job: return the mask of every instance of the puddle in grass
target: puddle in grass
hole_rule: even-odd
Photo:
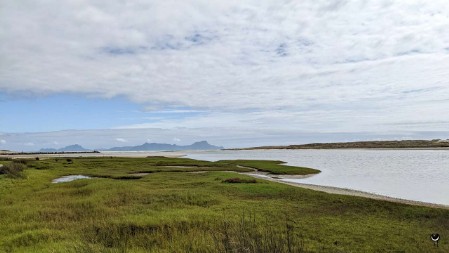
[[[151,173],[147,173],[143,172],[145,173],[133,173],[128,175],[139,177],[141,177],[149,175]]]
[[[71,175],[69,176],[65,176],[52,180],[52,183],[61,183],[70,182],[75,180],[84,179],[89,179],[92,177],[81,175]]]

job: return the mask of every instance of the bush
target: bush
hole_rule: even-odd
[[[25,159],[13,159],[12,162],[16,164],[20,164],[25,165],[27,164],[29,160]]]
[[[22,178],[24,177],[23,173],[22,173],[25,167],[22,163],[14,162],[13,162],[0,167],[0,174],[4,174],[9,177],[14,178]]]
[[[248,179],[234,178],[230,178],[222,181],[224,183],[256,183],[258,182],[254,179]]]

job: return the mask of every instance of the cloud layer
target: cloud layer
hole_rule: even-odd
[[[153,127],[158,128],[229,126],[242,129],[261,128],[325,132],[427,130],[447,130],[449,117],[445,110],[449,105],[449,32],[449,1],[388,1],[317,1],[313,0],[297,1],[278,0],[256,1],[218,1],[196,0],[179,1],[109,0],[85,1],[65,1],[47,0],[44,4],[31,1],[9,1],[2,3],[0,21],[3,25],[0,31],[0,90],[7,93],[42,95],[64,93],[74,93],[102,97],[124,96],[150,110],[199,110],[203,113],[177,119],[163,119],[146,124],[118,127],[127,128]]]

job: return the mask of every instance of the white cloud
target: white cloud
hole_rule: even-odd
[[[175,142],[179,142],[182,140],[176,137],[174,137],[173,140]]]
[[[27,142],[22,144],[24,145],[22,146],[26,146],[30,147],[36,145],[32,142]]]
[[[441,68],[449,63],[447,52],[449,36],[445,29],[449,24],[449,1],[387,2],[335,1],[330,4],[326,1],[227,1],[223,3],[197,0],[156,2],[132,1],[126,5],[121,1],[78,2],[50,1],[48,6],[13,1],[5,3],[0,19],[5,26],[0,35],[2,42],[0,49],[3,65],[0,71],[0,89],[17,92],[33,90],[40,93],[79,92],[108,96],[125,95],[143,104],[239,109],[246,108],[258,108],[263,109],[284,106],[295,108],[298,102],[310,104],[307,100],[319,99],[326,103],[336,103],[344,98],[363,99],[360,94],[368,92],[375,96],[384,96],[396,91],[400,92],[412,87],[426,87],[442,80]],[[426,75],[441,75],[423,83],[406,77],[417,69],[427,71]],[[421,66],[416,58],[406,55],[421,55],[431,65]],[[405,64],[400,73],[388,69],[391,64]],[[372,61],[361,70],[358,63]],[[379,81],[379,75],[389,77]]]
[[[6,140],[2,139],[0,139],[0,144],[5,144],[8,142]]]
[[[122,143],[127,142],[127,140],[123,138],[116,138],[115,140],[119,142],[124,142]]]
[[[445,111],[449,104],[448,68],[449,64],[449,2],[441,0],[431,1],[340,1],[238,0],[222,1],[192,0],[182,1],[149,1],[137,0],[124,2],[116,0],[84,1],[59,1],[53,0],[44,5],[32,2],[10,1],[3,3],[0,18],[0,23],[5,24],[0,31],[0,89],[6,92],[48,94],[70,92],[104,97],[125,96],[146,108],[162,112],[196,112],[194,116],[162,118],[123,128],[163,128],[167,129],[208,127],[208,131],[219,128],[241,130],[258,128],[285,131],[352,132],[375,131],[422,131],[428,129],[442,131],[448,128],[449,116]]]

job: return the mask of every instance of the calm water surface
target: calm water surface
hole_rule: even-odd
[[[226,159],[258,159],[281,160],[286,162],[290,165],[304,166],[318,169],[322,171],[319,175],[304,179],[294,179],[290,180],[304,183],[345,188],[357,190],[405,199],[449,205],[449,150],[372,150],[352,149],[350,150],[265,150],[243,151],[216,151],[194,152],[188,154],[189,158],[212,161]]]
[[[81,175],[68,175],[70,176],[65,176],[52,180],[52,183],[64,183],[73,181],[81,179],[89,179],[92,177]]]

